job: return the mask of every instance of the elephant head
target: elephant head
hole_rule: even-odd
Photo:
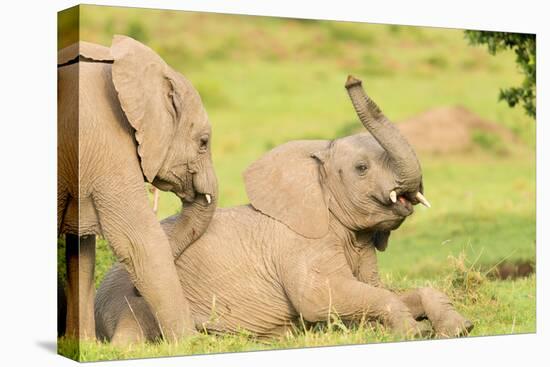
[[[211,143],[211,129],[207,115],[198,93],[187,79],[167,65],[153,50],[131,38],[124,36],[115,36],[110,50],[113,58],[112,79],[122,108],[130,124],[135,130],[135,136],[138,146],[138,152],[145,179],[163,191],[171,191],[187,202],[195,202],[197,194],[209,204],[217,191],[217,183],[211,159],[210,147]]]
[[[252,204],[256,209],[288,226],[292,230],[305,237],[312,238],[323,238],[329,231],[331,216],[350,230],[362,235],[367,233],[379,250],[385,249],[390,231],[398,228],[405,218],[413,213],[413,205],[418,203],[429,204],[422,194],[423,188],[420,164],[412,148],[399,131],[382,113],[373,101],[364,93],[359,80],[348,77],[346,87],[359,118],[370,134],[362,133],[330,141],[294,141],[275,148],[250,166],[245,172],[244,176],[247,193]]]

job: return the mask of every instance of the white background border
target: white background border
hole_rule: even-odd
[[[74,1],[29,1],[9,0],[2,3],[0,28],[2,37],[0,81],[2,115],[0,134],[0,244],[0,361],[3,366],[19,365],[62,366],[75,364],[55,354],[56,314],[56,274],[55,227],[56,217],[56,11],[78,4]],[[244,366],[285,365],[394,365],[401,363],[426,366],[540,365],[549,350],[548,283],[543,281],[549,263],[544,241],[548,232],[548,196],[541,188],[550,186],[546,169],[549,148],[541,143],[548,138],[548,68],[550,41],[548,31],[548,15],[544,1],[521,0],[513,1],[405,1],[336,0],[324,3],[317,1],[191,1],[187,0],[131,1],[93,1],[97,4],[311,18],[477,29],[515,31],[537,33],[537,115],[537,291],[537,334],[463,339],[459,340],[415,342],[198,356],[112,362],[103,362],[100,366],[152,366],[177,365],[202,366],[235,365]]]

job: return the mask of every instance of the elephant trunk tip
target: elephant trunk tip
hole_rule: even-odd
[[[349,89],[357,85],[362,85],[362,81],[359,79],[358,79],[351,75],[348,75],[345,85],[346,88]]]

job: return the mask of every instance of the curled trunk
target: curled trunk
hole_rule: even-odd
[[[161,224],[168,237],[174,258],[177,259],[185,249],[199,238],[206,230],[212,219],[217,207],[217,195],[213,195],[209,204],[204,194],[197,194],[193,202],[187,202],[182,199],[182,208],[180,213],[162,220]]]
[[[202,236],[208,227],[212,219],[217,207],[218,195],[218,187],[217,180],[210,155],[205,159],[193,161],[189,166],[189,171],[193,174],[192,181],[194,195],[191,202],[182,197],[181,200],[182,205],[180,213],[164,219],[161,224],[169,240],[174,259],[177,259],[186,248]]]
[[[367,96],[362,86],[362,82],[349,75],[345,85],[359,119],[365,127],[385,150],[393,162],[397,176],[397,185],[401,192],[414,192],[418,191],[421,183],[421,171],[420,164],[413,149],[394,124],[386,118],[374,101]]]

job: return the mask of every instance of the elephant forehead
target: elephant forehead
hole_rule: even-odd
[[[380,145],[372,135],[368,133],[361,133],[342,138],[338,140],[336,146],[338,150],[346,154],[354,153],[354,155],[361,154],[365,154],[371,157],[376,157],[381,155],[385,153],[384,149]]]
[[[181,94],[188,99],[200,100],[200,96],[198,92],[193,85],[185,76],[169,67],[170,72],[171,76],[175,81],[178,89],[180,89]]]
[[[198,120],[202,120],[206,125],[208,118],[206,110],[203,105],[201,97],[199,93],[189,80],[184,77],[184,76],[177,72],[173,71],[173,78],[175,79],[177,88],[179,92],[183,99],[184,107],[188,114],[192,114],[194,119]]]

